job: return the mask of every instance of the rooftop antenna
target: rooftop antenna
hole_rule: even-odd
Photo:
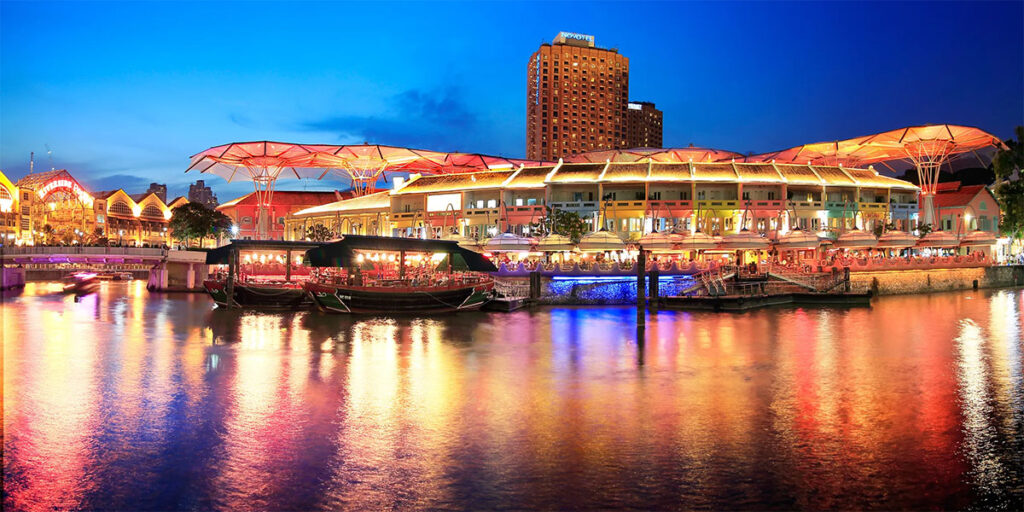
[[[34,169],[34,152],[30,152],[30,174],[33,173]]]

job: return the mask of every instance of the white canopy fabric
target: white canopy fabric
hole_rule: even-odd
[[[917,246],[922,247],[945,248],[950,248],[957,247],[959,244],[957,237],[950,233],[945,231],[933,231],[917,241]]]
[[[540,239],[537,243],[537,250],[544,252],[560,252],[573,250],[574,246],[569,238],[563,235],[555,234],[550,234]]]
[[[774,245],[777,249],[792,250],[807,250],[816,249],[820,244],[818,237],[813,233],[803,231],[798,229],[794,229],[780,237]]]
[[[605,230],[600,230],[583,236],[578,246],[581,252],[596,252],[621,251],[625,249],[626,244],[616,235]]]
[[[877,240],[877,248],[907,248],[912,247],[916,244],[917,240],[912,234],[906,232],[894,230],[886,232]]]
[[[769,241],[757,233],[746,230],[744,230],[739,233],[725,235],[719,243],[717,248],[725,250],[762,250],[768,247]]]
[[[664,233],[649,233],[641,237],[638,243],[645,250],[655,252],[669,252],[674,250],[675,246],[682,237],[679,235],[675,235]]]
[[[848,249],[859,249],[872,248],[877,246],[877,239],[869,233],[859,230],[852,230],[841,234],[835,242],[836,247]]]
[[[519,236],[509,232],[498,235],[488,240],[484,246],[484,250],[491,252],[528,252],[535,243],[534,239]]]
[[[682,234],[677,243],[680,249],[685,250],[707,250],[716,248],[721,239],[713,237],[702,232],[691,233]]]
[[[960,238],[960,245],[966,247],[971,246],[975,247],[982,246],[989,246],[997,244],[997,237],[992,233],[984,231],[976,230]]]

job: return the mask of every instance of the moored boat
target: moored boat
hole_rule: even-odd
[[[303,285],[311,276],[310,268],[302,264],[303,252],[323,244],[315,242],[298,242],[236,240],[232,243],[207,252],[207,265],[214,265],[211,277],[203,282],[204,287],[218,306],[225,307],[237,306],[251,308],[284,309],[303,309],[315,305]]]
[[[480,254],[460,246],[455,241],[439,240],[425,240],[372,236],[346,235],[341,241],[306,251],[306,264],[323,269],[317,277],[306,282],[303,287],[321,309],[332,312],[348,313],[421,314],[477,310],[493,297],[494,282],[488,272],[497,271],[494,265]]]
[[[73,293],[77,295],[82,295],[94,292],[99,286],[99,281],[96,273],[90,272],[76,272],[65,277],[63,287],[64,293]]]

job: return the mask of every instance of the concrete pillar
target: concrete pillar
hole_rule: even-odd
[[[186,284],[187,288],[191,289],[195,288],[195,272],[194,267],[192,263],[188,263],[186,275]]]

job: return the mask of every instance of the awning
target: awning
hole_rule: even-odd
[[[224,265],[228,264],[229,256],[232,249],[236,249],[240,251],[247,250],[291,250],[297,252],[304,252],[312,248],[325,244],[321,242],[293,241],[257,240],[234,240],[229,244],[207,251],[206,258],[206,264],[213,264]]]
[[[384,251],[395,252],[402,251],[418,253],[442,253],[460,256],[465,263],[468,270],[483,272],[494,272],[498,269],[479,253],[460,247],[455,241],[441,240],[426,240],[406,238],[356,235],[345,235],[341,240],[314,248],[306,251],[304,261],[306,265],[317,267],[352,267],[357,266],[356,251]]]

